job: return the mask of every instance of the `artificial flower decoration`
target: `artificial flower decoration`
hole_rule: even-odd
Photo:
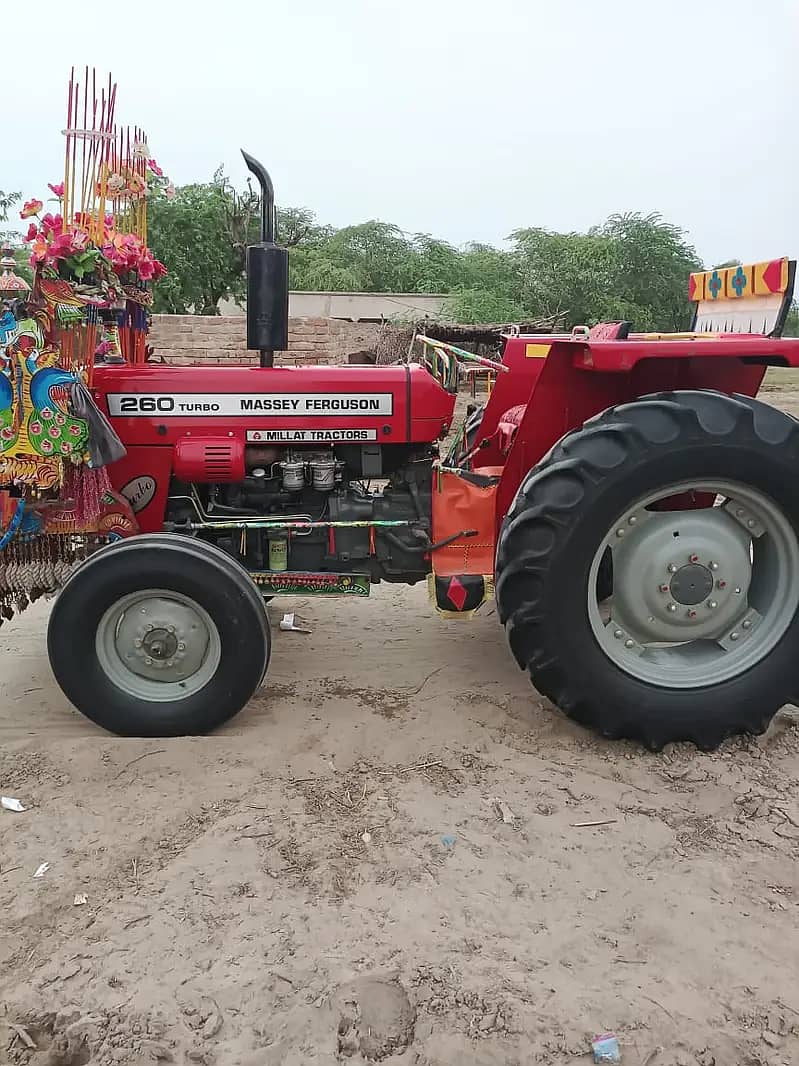
[[[64,183],[63,182],[55,184],[53,183],[48,183],[48,187],[59,200],[63,198],[64,194]]]
[[[147,162],[147,167],[149,171],[158,177],[164,177],[164,173],[162,168],[158,165],[155,159],[149,159]]]
[[[108,177],[107,184],[108,193],[112,196],[116,196],[125,189],[125,179],[121,174],[113,173]]]
[[[47,237],[52,236],[57,237],[63,232],[63,217],[59,214],[53,216],[50,212],[42,217],[40,225],[42,236]]]
[[[23,207],[20,213],[21,219],[26,219],[35,216],[37,216],[43,207],[43,203],[41,200],[31,199],[23,204]]]
[[[39,229],[36,223],[31,222],[28,229],[27,233],[24,238],[24,240],[27,244],[33,241],[39,236]]]

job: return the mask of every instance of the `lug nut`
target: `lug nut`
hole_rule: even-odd
[[[180,651],[184,651],[186,646],[185,643],[181,642],[179,643],[178,644],[178,650]]]
[[[623,631],[619,629],[616,629],[613,634],[615,639],[621,639],[623,636]]]
[[[742,622],[742,628],[746,630],[750,629],[752,625],[752,621],[749,619],[747,619]]]
[[[673,563],[669,563],[667,567],[668,572],[672,573],[676,573],[678,569],[677,565]]]
[[[731,641],[737,641],[739,638],[739,634],[736,632],[731,632],[730,637]]]
[[[145,661],[146,665],[151,665],[154,663],[153,662],[152,658],[148,657],[146,657]]]
[[[171,635],[175,633],[175,627],[171,625],[169,626],[168,627],[168,631]]]
[[[142,640],[138,639],[134,641],[134,646],[138,648],[142,647]]]
[[[746,524],[748,528],[754,528],[755,524],[756,524],[754,519],[749,519]]]
[[[691,554],[689,557],[689,561],[692,563],[698,563],[699,561],[699,556],[696,554]]]
[[[629,639],[625,641],[625,647],[629,649],[633,648],[634,646],[634,641],[631,639]]]
[[[710,600],[707,604],[708,608],[712,610],[717,608],[718,604],[716,600]]]
[[[628,522],[629,525],[633,525],[637,523],[637,516],[633,515],[629,517]]]
[[[667,610],[672,613],[676,611],[677,609],[676,605],[672,603],[671,603],[667,606]]]
[[[622,528],[620,528],[616,530],[616,535],[619,539],[625,535],[625,530]]]
[[[734,590],[735,594],[741,594],[741,587],[735,587]]]
[[[715,561],[711,561],[709,564],[710,569],[714,571],[718,569],[719,564]]]

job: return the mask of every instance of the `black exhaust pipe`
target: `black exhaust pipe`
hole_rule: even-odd
[[[248,246],[246,254],[247,288],[247,349],[260,351],[260,367],[272,367],[274,363],[274,352],[286,350],[288,346],[288,250],[275,244],[275,212],[273,184],[268,173],[261,163],[242,150],[242,154],[249,169],[258,180],[261,191],[261,230],[259,243]]]

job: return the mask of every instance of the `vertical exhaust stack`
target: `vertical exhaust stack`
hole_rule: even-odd
[[[275,244],[275,213],[273,184],[268,173],[261,163],[242,150],[242,154],[249,169],[258,180],[261,191],[261,222],[260,243],[248,246],[246,256],[247,286],[247,349],[260,351],[260,366],[273,367],[275,351],[287,350],[288,344],[288,250]]]

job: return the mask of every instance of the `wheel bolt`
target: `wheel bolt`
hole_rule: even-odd
[[[152,658],[148,657],[146,657],[145,661],[146,665],[151,665],[154,663],[153,662]]]
[[[741,588],[739,587],[735,587],[734,591],[736,595],[737,594],[741,594]]]
[[[661,593],[665,593],[669,591],[670,586],[669,585],[664,583],[659,586],[659,590]]]
[[[749,519],[746,524],[748,528],[754,528],[755,524],[756,524],[754,519]]]
[[[714,571],[718,569],[719,564],[715,561],[711,561],[709,564],[710,569]]]
[[[142,647],[142,643],[143,643],[140,639],[136,639],[134,643],[134,646],[138,648]]]
[[[720,589],[725,589],[727,585],[726,581],[720,579],[717,583],[717,587]]]
[[[150,632],[154,629],[154,626],[152,624],[148,624],[145,631]]]
[[[637,523],[637,516],[633,515],[629,517],[628,522],[629,525],[633,525]]]
[[[186,646],[185,643],[181,642],[179,643],[178,644],[178,650],[180,651],[184,651]]]
[[[712,610],[717,608],[718,604],[716,600],[711,600],[707,603],[708,608]]]
[[[688,619],[692,619],[696,618],[697,614],[696,610],[690,609],[689,609],[687,613]]]
[[[616,532],[616,536],[619,538],[623,537],[625,535],[625,531],[623,528],[619,528]]]
[[[749,619],[747,619],[742,622],[742,628],[747,630],[751,628],[753,622]]]
[[[631,639],[629,639],[625,641],[625,647],[629,649],[633,648],[634,646],[634,641]]]
[[[739,634],[736,632],[732,632],[730,636],[731,641],[737,641],[739,638]]]
[[[676,612],[677,608],[675,604],[671,603],[667,606],[667,610],[670,612]]]
[[[168,631],[170,634],[174,634],[175,632],[175,627],[170,625],[169,627],[168,625]]]
[[[623,637],[623,633],[621,629],[616,629],[613,634],[615,639],[620,639]]]
[[[689,557],[689,561],[692,563],[698,563],[699,561],[699,556],[696,554],[691,554]]]
[[[676,564],[672,563],[670,563],[667,568],[668,572],[673,573],[677,572],[678,568]]]

